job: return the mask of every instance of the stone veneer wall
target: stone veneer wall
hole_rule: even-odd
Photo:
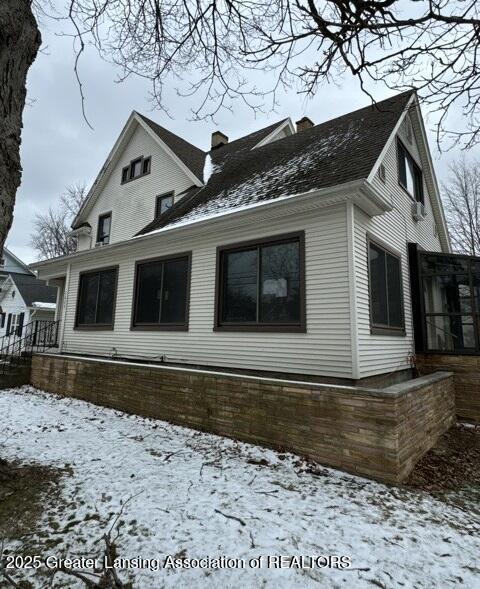
[[[307,456],[320,463],[387,482],[398,483],[405,479],[417,461],[455,420],[453,380],[449,373],[439,373],[383,389],[374,389],[305,383],[188,369],[68,356],[42,354],[33,356],[31,382],[36,387],[55,393],[81,399],[127,412],[155,418],[252,443],[290,451]]]
[[[419,354],[416,358],[416,363],[419,374],[429,374],[441,370],[449,371],[454,373],[455,392],[456,402],[456,412],[459,417],[466,420],[480,423],[480,356],[436,354]]]

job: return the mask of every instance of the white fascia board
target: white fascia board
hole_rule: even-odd
[[[424,145],[428,164],[433,185],[435,203],[440,219],[441,223],[440,223],[443,239],[447,247],[447,251],[451,253],[451,244],[446,220],[443,205],[441,198],[434,166],[428,142],[423,117],[421,114],[420,106],[417,96],[416,99],[416,107],[419,114],[420,131],[422,136],[422,140]]]
[[[132,124],[136,116],[135,110],[134,112],[133,110],[129,117],[104,163],[92,185],[88,193],[82,206],[72,222],[72,226],[76,224],[90,208],[93,203],[94,197],[104,178],[110,165],[114,159],[119,149],[123,143]]]
[[[266,137],[254,146],[252,150],[267,144],[274,141],[275,136],[283,130],[283,129],[288,128],[291,132],[291,134],[295,134],[295,128],[290,118],[290,117],[282,123],[277,127]]]
[[[372,182],[391,145],[395,138],[402,123],[414,101],[416,97],[412,94],[397,122],[389,137],[382,150],[367,178],[369,182]]]
[[[423,143],[429,169],[429,173],[432,179],[433,187],[433,194],[429,196],[434,199],[434,215],[436,211],[440,218],[441,240],[450,252],[452,250],[442,203],[439,192],[437,180],[429,147],[424,124],[423,117],[421,114],[419,102],[416,94],[412,94],[402,114],[399,118],[392,132],[374,165],[368,177],[368,181],[372,182],[381,164],[397,135],[398,131],[406,116],[414,105],[417,112],[420,125],[421,138]]]
[[[4,246],[3,251],[4,255],[6,254],[5,253],[11,257],[18,264],[22,267],[28,272],[31,273],[31,271],[28,267],[26,263],[25,263],[16,256],[11,250],[6,247],[8,246]]]

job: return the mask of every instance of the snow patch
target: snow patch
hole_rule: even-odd
[[[36,546],[35,554],[95,557],[101,553],[101,537],[120,509],[120,504],[130,498],[122,515],[123,523],[117,543],[120,558],[164,558],[168,555],[183,555],[188,558],[217,557],[250,558],[280,555],[345,555],[351,557],[352,569],[247,568],[243,569],[144,569],[118,571],[124,580],[132,576],[135,587],[204,587],[223,589],[227,587],[263,587],[279,589],[398,587],[457,587],[461,577],[463,587],[477,587],[479,521],[465,503],[460,507],[442,502],[423,492],[388,486],[318,466],[312,467],[300,458],[149,419],[42,392],[30,387],[0,391],[0,414],[2,418],[2,458],[62,467],[68,464],[72,475],[66,474],[58,488],[64,504],[56,509],[46,500],[48,506],[33,536],[22,539]],[[5,548],[16,554],[27,554],[25,544],[5,538]],[[34,571],[30,580],[36,589],[47,585]],[[84,587],[68,577],[68,587]],[[55,538],[55,549],[44,543]]]
[[[40,302],[32,302],[32,307],[37,309],[54,310],[56,309],[56,303]]]
[[[209,153],[207,153],[204,164],[203,175],[203,180],[204,184],[207,184],[210,178],[213,173],[213,166],[211,157]]]

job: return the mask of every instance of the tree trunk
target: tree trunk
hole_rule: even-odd
[[[26,96],[26,80],[28,71],[36,56],[41,42],[41,36],[33,13],[31,0],[0,0],[0,253],[13,220],[13,211],[16,193],[21,181],[20,145],[21,141],[22,119]]]

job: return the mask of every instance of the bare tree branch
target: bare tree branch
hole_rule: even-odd
[[[36,251],[41,259],[47,259],[63,255],[67,255],[76,251],[76,247],[77,243],[76,238],[70,235],[70,225],[71,221],[76,215],[84,201],[86,196],[86,189],[85,185],[74,185],[67,188],[65,192],[59,197],[59,205],[55,207],[50,207],[46,213],[36,213],[33,224],[35,229],[31,235],[30,244]]]
[[[443,198],[446,214],[450,229],[450,235],[454,251],[471,255],[480,255],[480,162],[467,160],[463,158],[453,163],[450,167],[450,179],[443,187]]]

